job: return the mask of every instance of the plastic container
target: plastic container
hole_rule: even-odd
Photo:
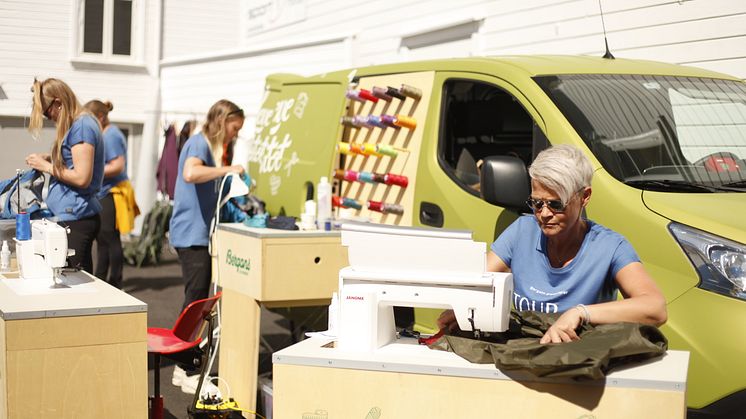
[[[0,271],[7,272],[10,268],[10,264],[11,254],[8,242],[7,240],[3,240],[2,245],[0,252]]]
[[[317,211],[316,218],[318,227],[320,230],[324,230],[327,221],[331,221],[332,215],[332,186],[327,177],[321,177],[320,181],[317,186],[317,206],[316,204]]]

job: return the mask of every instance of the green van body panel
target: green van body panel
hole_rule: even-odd
[[[267,78],[267,95],[257,122],[257,141],[267,146],[250,159],[251,176],[257,181],[256,194],[266,201],[268,210],[275,215],[282,207],[289,215],[299,217],[308,184],[315,184],[321,176],[330,176],[335,160],[335,146],[341,132],[339,120],[346,110],[345,94],[349,81],[356,77],[399,74],[427,71],[435,72],[426,121],[422,121],[417,129],[423,132],[412,211],[416,214],[422,202],[437,203],[444,215],[444,228],[472,230],[474,240],[490,244],[519,214],[490,204],[456,184],[437,160],[443,86],[446,80],[457,78],[490,83],[510,93],[530,115],[552,145],[571,143],[585,151],[595,169],[592,198],[586,212],[589,218],[624,235],[633,245],[647,269],[667,298],[669,319],[661,329],[669,340],[671,349],[691,351],[687,393],[688,407],[701,408],[746,388],[746,334],[742,333],[746,316],[746,301],[697,288],[699,277],[692,264],[667,227],[672,221],[696,228],[742,244],[746,243],[746,225],[741,214],[746,214],[746,199],[744,193],[723,193],[695,194],[644,191],[623,184],[604,169],[565,117],[532,78],[541,75],[579,74],[645,74],[739,80],[731,76],[696,68],[649,61],[558,56],[509,56],[400,63],[345,70],[312,77],[276,74]],[[432,326],[437,312],[418,312],[420,327]],[[292,142],[278,155],[278,149],[286,135]],[[422,225],[415,214],[412,225]],[[303,111],[296,110],[304,100]]]

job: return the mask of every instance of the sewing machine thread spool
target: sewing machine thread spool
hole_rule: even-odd
[[[395,117],[394,124],[398,126],[403,127],[410,129],[415,129],[417,124],[415,119],[404,115],[397,114]]]
[[[381,115],[381,122],[385,125],[392,128],[399,129],[399,126],[395,125],[396,117],[392,115]]]
[[[364,182],[370,183],[374,183],[375,182],[374,178],[374,174],[370,172],[359,172],[358,176],[358,180]]]
[[[30,213],[23,212],[19,212],[16,216],[16,239],[21,241],[30,240],[31,238]]]
[[[352,116],[345,116],[341,117],[340,122],[343,126],[345,126],[353,128],[359,128],[363,125],[358,124]]]
[[[406,98],[399,90],[399,89],[389,86],[387,88],[386,94],[390,96],[394,97],[400,100],[405,100]]]
[[[378,145],[377,148],[377,152],[382,155],[386,155],[392,157],[396,157],[398,153],[396,149],[395,150],[392,146],[386,145]]]
[[[403,84],[402,84],[400,89],[399,90],[403,95],[407,96],[416,100],[419,100],[422,96],[422,90],[418,88],[409,85]]]
[[[384,176],[384,183],[388,185],[396,185],[402,187],[408,187],[408,179],[406,176],[391,174],[389,173]]]
[[[349,99],[355,101],[361,102],[365,102],[365,99],[361,97],[360,96],[358,91],[351,89],[347,91],[345,96]]]
[[[378,102],[379,98],[374,95],[369,91],[365,89],[360,89],[358,92],[358,96],[362,99],[370,101],[374,103]]]
[[[337,145],[337,151],[342,154],[349,155],[351,152],[349,143],[342,142],[338,142]]]
[[[378,98],[387,102],[389,102],[392,100],[392,96],[391,96],[386,93],[387,89],[386,88],[378,87],[373,87],[372,90],[372,94]]]

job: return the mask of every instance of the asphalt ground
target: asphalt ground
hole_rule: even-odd
[[[166,247],[162,253],[162,260],[157,266],[143,266],[139,268],[125,264],[123,276],[123,291],[148,304],[148,327],[172,328],[180,312],[184,290],[178,258],[174,252]],[[299,335],[298,327],[290,328],[292,323],[280,315],[263,308],[261,319],[261,333],[264,344],[260,349],[258,374],[262,382],[271,378],[271,353],[292,344],[294,335],[291,330],[296,330],[295,337]],[[161,357],[161,393],[164,399],[164,419],[188,418],[187,409],[193,401],[193,395],[182,392],[180,387],[172,386],[171,379],[175,363],[171,360]],[[153,395],[153,373],[154,369],[152,358],[148,359],[148,394]],[[212,370],[213,375],[217,375],[220,361],[218,356]],[[258,411],[263,414],[262,397],[258,397]]]

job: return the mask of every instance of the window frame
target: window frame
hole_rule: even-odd
[[[73,65],[84,66],[101,66],[115,68],[144,68],[145,44],[144,40],[145,26],[145,3],[140,0],[130,0],[132,4],[130,32],[131,36],[130,55],[113,54],[112,49],[114,23],[114,0],[104,0],[102,46],[102,53],[83,52],[85,28],[85,0],[73,0],[72,5],[72,34],[70,46],[70,60]]]

